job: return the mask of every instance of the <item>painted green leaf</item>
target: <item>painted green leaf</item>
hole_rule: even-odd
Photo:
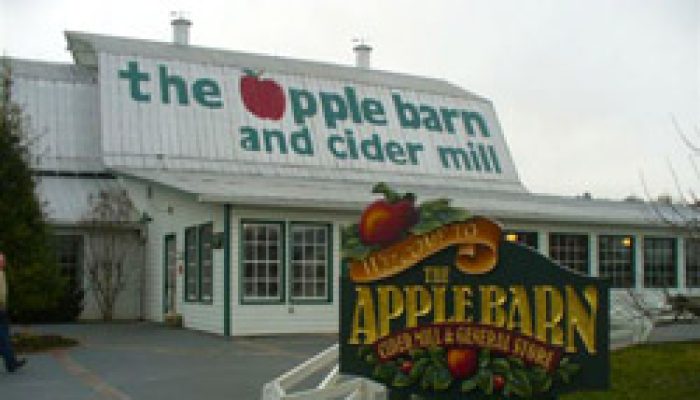
[[[559,369],[558,368],[557,373],[560,378],[565,384],[569,384],[571,379],[570,378],[569,374],[564,370],[563,369]]]
[[[485,393],[490,396],[493,392],[493,374],[489,371],[483,371],[479,374],[478,381],[478,385],[481,390]]]
[[[482,349],[479,354],[479,367],[483,369],[488,368],[491,362],[490,350],[486,349]]]
[[[413,381],[417,381],[423,374],[430,363],[430,359],[426,357],[427,358],[422,358],[415,362],[409,374],[409,376]]]
[[[508,357],[508,360],[513,368],[523,368],[525,367],[524,363],[520,358],[514,357]]]
[[[471,214],[465,210],[455,209],[444,210],[440,211],[435,214],[436,219],[440,220],[443,224],[448,224],[465,220],[471,218]]]
[[[551,377],[549,376],[547,376],[545,380],[542,384],[538,389],[538,392],[542,392],[542,393],[550,391],[553,381]]]
[[[433,385],[434,378],[435,372],[436,367],[432,365],[428,365],[428,366],[425,371],[421,380],[421,387],[425,390],[426,390],[430,389]]]
[[[442,226],[441,222],[437,220],[421,220],[418,224],[414,225],[410,230],[410,232],[416,235],[419,235],[427,233]]]
[[[363,246],[357,246],[353,247],[343,247],[342,254],[343,258],[348,259],[362,260],[367,257],[372,250],[372,248]]]
[[[437,367],[434,374],[433,381],[433,388],[437,391],[442,391],[447,390],[452,382],[452,377],[448,369],[444,367]]]
[[[363,358],[367,355],[371,353],[372,351],[371,347],[364,345],[362,345],[358,347],[358,357]]]
[[[510,397],[511,393],[513,393],[512,384],[511,386],[510,382],[506,382],[505,386],[504,384],[503,393],[504,397],[506,398]]]
[[[377,360],[376,356],[373,354],[368,354],[365,356],[365,360],[368,364],[372,365],[376,364]]]
[[[532,396],[532,385],[529,377],[526,371],[522,369],[516,369],[509,375],[508,380],[511,385],[513,392],[519,396],[528,398]]]
[[[442,347],[441,347],[434,346],[429,349],[430,356],[431,355],[434,359],[441,360],[444,358],[445,354],[445,349]]]
[[[551,387],[552,381],[551,377],[547,373],[547,371],[543,368],[538,366],[529,371],[530,380],[532,385],[532,389],[534,393],[541,393],[549,391]]]
[[[417,348],[416,349],[412,349],[409,353],[414,360],[417,360],[421,358],[426,356],[426,354],[427,354],[425,350],[421,348]]]
[[[388,202],[392,203],[396,202],[401,199],[400,195],[389,187],[386,183],[380,182],[375,185],[372,190],[372,193],[379,194],[383,194],[385,198]]]
[[[426,201],[420,204],[419,208],[422,212],[424,210],[428,211],[432,211],[441,210],[449,208],[450,199],[442,198]]]
[[[469,219],[472,218],[472,214],[468,211],[463,209],[453,209],[452,213],[453,219],[455,222],[460,221],[464,221]]]
[[[491,368],[493,372],[501,374],[505,374],[510,370],[510,366],[509,362],[505,359],[501,358],[496,358],[491,361]]]
[[[485,393],[490,396],[493,394],[493,374],[489,373],[488,376],[484,376],[479,382],[479,386],[484,392]]]
[[[397,371],[395,364],[391,362],[382,364],[378,364],[375,368],[373,372],[373,376],[379,380],[386,383],[390,383],[394,376]]]
[[[469,392],[475,390],[478,385],[478,378],[474,377],[463,382],[461,386],[461,391],[464,392]]]
[[[580,366],[579,364],[570,363],[565,367],[569,373],[570,375],[574,375],[579,372],[581,367]]]
[[[406,387],[410,385],[411,383],[411,379],[407,375],[400,371],[398,372],[397,372],[393,379],[392,384],[394,387]]]
[[[436,216],[435,217],[435,212],[432,210],[428,210],[420,209],[419,212],[419,219],[420,221],[431,220],[435,220]]]

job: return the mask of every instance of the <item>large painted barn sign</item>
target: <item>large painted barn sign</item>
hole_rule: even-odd
[[[580,390],[606,389],[609,385],[608,286],[606,281],[577,274],[528,248],[501,240],[501,230],[498,224],[486,218],[473,217],[463,210],[451,207],[448,200],[440,199],[416,204],[413,194],[399,195],[380,183],[374,190],[385,196],[366,207],[359,223],[345,230],[343,240],[344,270],[341,279],[341,373],[369,377],[391,388],[392,397],[407,399],[409,394],[418,394],[425,398],[461,398],[480,399],[502,394],[514,398],[556,398],[558,394]]]

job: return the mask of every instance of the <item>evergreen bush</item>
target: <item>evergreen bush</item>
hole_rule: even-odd
[[[82,309],[82,293],[70,287],[67,279],[63,277],[56,263],[50,243],[50,229],[45,220],[41,205],[35,193],[35,182],[29,163],[29,152],[27,146],[29,136],[26,130],[26,118],[19,107],[11,101],[12,80],[8,63],[4,62],[0,69],[2,80],[0,87],[0,249],[6,256],[7,261],[8,299],[8,311],[12,320],[16,322],[49,322],[75,319]]]

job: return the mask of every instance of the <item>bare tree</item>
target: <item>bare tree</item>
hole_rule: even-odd
[[[664,224],[680,234],[693,239],[700,239],[700,200],[693,189],[682,183],[673,164],[668,160],[668,167],[676,193],[676,199],[667,194],[658,196],[653,196],[642,173],[640,178],[648,206],[656,218]],[[652,320],[656,320],[664,315],[673,316],[674,320],[687,313],[684,305],[687,300],[686,296],[680,294],[672,295],[669,287],[663,287],[662,294],[666,303],[660,306],[657,302],[646,299],[644,294],[632,289],[627,291],[634,309],[642,315]],[[700,183],[700,171],[697,166],[696,159],[700,154],[700,130],[695,126],[696,139],[691,138],[681,127],[676,118],[672,116],[672,121],[675,132],[688,150],[688,159],[696,180]]]
[[[131,277],[139,271],[135,265],[128,265],[128,260],[137,251],[140,244],[138,233],[137,212],[126,191],[119,189],[101,190],[97,195],[90,195],[89,200],[90,209],[83,219],[83,225],[87,230],[85,243],[86,259],[85,263],[87,276],[89,280],[89,292],[93,294],[102,315],[103,320],[108,321],[113,319],[116,304],[120,294],[124,291]]]
[[[684,187],[679,178],[675,168],[669,159],[668,167],[676,192],[676,201],[670,195],[652,196],[643,175],[639,176],[649,205],[657,218],[670,227],[693,238],[700,238],[700,201],[692,187]],[[676,133],[689,151],[688,159],[696,180],[700,182],[700,171],[697,166],[696,159],[700,154],[700,146],[696,143],[700,141],[700,130],[695,126],[695,131],[698,138],[694,140],[682,129],[676,118],[672,116],[672,122]]]

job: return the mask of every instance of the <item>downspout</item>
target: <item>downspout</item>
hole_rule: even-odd
[[[230,287],[231,244],[231,220],[230,222],[231,214],[231,204],[225,204],[224,207],[224,283],[224,336],[231,336],[230,306],[231,302]]]
[[[139,229],[139,246],[141,262],[140,275],[140,290],[139,313],[139,321],[145,320],[145,309],[146,285],[146,276],[147,254],[146,250],[148,238],[148,226],[146,222],[141,222]]]

